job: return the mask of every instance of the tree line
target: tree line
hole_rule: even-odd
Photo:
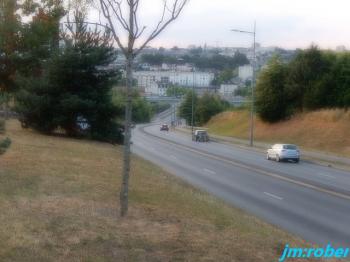
[[[275,122],[287,119],[298,112],[314,110],[325,108],[343,108],[348,109],[350,105],[350,52],[337,53],[332,51],[322,51],[316,46],[312,46],[308,49],[304,50],[299,50],[295,58],[290,63],[283,63],[278,56],[273,57],[266,67],[261,72],[257,80],[256,93],[256,106],[258,115],[265,121],[270,122]]]
[[[181,104],[178,111],[178,115],[182,118],[185,119],[188,125],[192,125],[192,112],[193,114],[193,123],[195,126],[202,125],[208,122],[211,117],[228,109],[230,107],[230,103],[220,98],[220,96],[216,94],[205,93],[204,95],[200,97],[195,93],[191,92],[187,92],[182,103]]]
[[[193,64],[197,68],[203,70],[214,70],[221,71],[227,69],[233,69],[243,65],[249,64],[249,61],[245,55],[239,52],[236,52],[233,57],[226,56],[218,54],[216,54],[209,56],[205,56],[198,53],[190,52],[189,54],[182,56],[178,58],[174,56],[166,55],[160,53],[158,54],[145,54],[141,56],[141,61],[145,63],[149,63],[151,65],[160,65],[164,63],[173,64],[181,64],[188,63]]]

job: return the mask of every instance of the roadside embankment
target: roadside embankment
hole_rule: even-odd
[[[59,137],[41,135],[30,130],[21,129],[18,121],[12,120],[7,123],[6,135],[10,135],[13,142],[6,154],[0,156],[0,208],[5,211],[0,213],[0,261],[248,261],[277,261],[282,254],[285,244],[296,247],[309,247],[307,243],[240,210],[229,206],[215,198],[184,183],[157,167],[137,157],[133,157],[130,190],[130,211],[127,218],[121,219],[118,213],[118,197],[122,164],[122,148],[103,143]]]
[[[329,109],[299,114],[288,120],[272,124],[265,123],[256,117],[254,134],[255,140],[264,144],[281,143],[294,143],[306,150],[315,151],[322,153],[331,153],[340,156],[350,157],[350,112],[339,109]],[[249,111],[229,111],[220,114],[212,118],[206,126],[211,134],[235,138],[245,140],[249,137]]]

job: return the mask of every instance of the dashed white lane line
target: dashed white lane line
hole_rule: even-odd
[[[203,171],[210,174],[215,175],[216,173],[217,172],[204,168]]]
[[[173,155],[170,155],[169,157],[174,160],[177,160],[177,157]]]
[[[264,192],[264,194],[275,199],[279,200],[283,200],[283,198],[273,194],[266,192]]]
[[[331,178],[335,178],[335,176],[327,174],[320,172],[321,173],[316,173],[320,176]]]

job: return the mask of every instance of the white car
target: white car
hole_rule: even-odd
[[[297,146],[292,144],[276,144],[271,147],[271,148],[267,150],[267,160],[275,159],[278,162],[285,160],[291,160],[297,163],[299,162],[300,158],[300,152]]]

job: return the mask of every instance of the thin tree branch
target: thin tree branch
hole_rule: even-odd
[[[163,12],[162,18],[161,19],[156,28],[150,35],[137,51],[135,52],[135,56],[137,56],[147,45],[150,42],[154,39],[171,23],[178,18],[178,17],[189,0],[183,0],[179,5],[179,0],[175,0],[172,10],[171,15],[171,16],[164,24],[163,22],[164,20],[165,11]],[[164,8],[164,10],[166,9],[167,3],[167,1],[165,1]],[[162,22],[163,24],[163,25],[161,27]]]
[[[121,2],[115,1],[117,0],[112,0],[113,1],[116,6],[117,4],[117,8],[115,8],[113,4],[110,0],[106,0],[111,8],[113,12],[122,26],[126,31],[129,31],[130,29],[128,25],[128,24],[124,18],[122,14],[121,7]]]
[[[139,26],[137,17],[137,13],[139,5],[139,0],[135,0],[135,4],[133,12],[135,29],[134,36],[135,38],[139,38],[138,37],[140,31],[139,30]]]
[[[101,9],[104,16],[108,21],[111,28],[111,31],[118,45],[122,50],[124,54],[129,53],[134,53],[135,57],[137,55],[153,40],[171,23],[176,20],[189,0],[174,0],[173,4],[169,8],[168,0],[164,0],[163,8],[161,17],[153,31],[149,35],[140,47],[134,50],[136,40],[140,38],[146,30],[146,26],[142,26],[142,30],[139,26],[139,22],[137,17],[137,13],[139,9],[140,0],[125,0],[129,7],[129,22],[124,18],[121,5],[123,1],[113,0],[100,0]],[[124,30],[129,34],[129,39],[127,47],[123,45],[118,34],[116,30],[116,26],[113,22],[112,15],[121,25]],[[167,13],[170,13],[170,17],[166,20]]]
[[[127,56],[127,51],[125,47],[123,45],[116,31],[112,20],[110,15],[109,10],[104,0],[100,0],[101,7],[104,17],[108,20],[110,27],[111,33],[112,31],[113,36],[117,43],[120,49],[121,49],[125,56]]]

